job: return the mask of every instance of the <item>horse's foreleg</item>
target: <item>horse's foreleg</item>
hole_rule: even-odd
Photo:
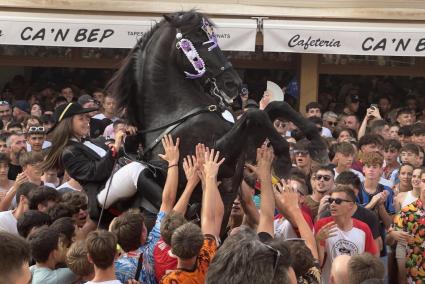
[[[256,148],[260,147],[267,137],[273,146],[276,155],[276,159],[273,166],[276,174],[280,177],[284,177],[288,174],[291,167],[291,163],[289,153],[289,146],[285,139],[280,136],[274,128],[266,113],[258,110],[248,111],[234,126],[229,132],[218,140],[215,146],[227,159],[225,164],[231,172],[233,177],[230,184],[224,184],[221,188],[221,195],[223,199],[225,214],[223,219],[222,232],[227,225],[228,220],[234,199],[235,199],[241,182],[243,177],[243,169],[245,161],[255,162],[256,156]],[[226,168],[222,169],[226,172]],[[230,182],[229,178],[226,182]]]
[[[327,147],[317,128],[314,123],[308,120],[304,117],[298,112],[293,109],[290,105],[284,102],[280,102],[274,101],[269,104],[264,111],[267,113],[271,121],[274,121],[277,117],[282,117],[292,122],[305,134],[307,138],[310,142],[309,151],[311,156],[313,160],[320,163],[325,164],[329,163]]]

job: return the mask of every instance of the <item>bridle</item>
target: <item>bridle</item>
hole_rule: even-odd
[[[208,71],[204,61],[200,56],[196,47],[189,38],[191,31],[192,33],[197,27],[184,33],[177,27],[176,40],[176,48],[182,51],[186,58],[195,70],[195,73],[191,73],[187,71],[183,71],[187,79],[195,79],[204,78],[203,83],[204,87],[212,97],[218,100],[220,107],[224,108],[232,103],[233,99],[228,96],[225,92],[218,87],[216,81],[219,76],[227,70],[233,67],[231,63],[226,59],[221,51],[216,49],[218,46],[218,42],[213,25],[204,18],[202,18],[202,24],[201,28],[207,36],[208,40],[202,43],[202,46],[209,45],[208,52],[215,52],[218,59],[225,64],[214,70],[212,67]]]
[[[224,119],[220,114],[234,101],[225,92],[218,87],[216,80],[221,74],[232,67],[232,63],[228,62],[221,51],[216,49],[218,46],[217,39],[212,25],[204,18],[202,18],[202,24],[201,28],[206,34],[209,40],[202,43],[203,46],[210,44],[208,48],[208,52],[216,52],[217,57],[225,64],[215,70],[207,70],[204,60],[200,56],[195,46],[189,38],[190,34],[198,28],[198,26],[184,33],[179,29],[177,27],[176,40],[177,40],[176,45],[177,50],[181,50],[185,57],[194,69],[196,73],[191,73],[187,71],[183,71],[187,79],[204,79],[202,83],[205,89],[209,91],[207,92],[218,101],[218,104],[214,104],[195,108],[181,117],[169,123],[151,129],[141,130],[137,132],[140,135],[163,130],[157,138],[144,148],[143,157],[146,158],[146,154],[153,150],[154,147],[160,142],[162,138],[184,122],[191,118],[199,115],[203,113],[216,113],[220,118]]]

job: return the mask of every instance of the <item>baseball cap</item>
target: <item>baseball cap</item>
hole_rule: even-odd
[[[90,96],[91,95],[85,94],[81,96],[80,96],[77,101],[81,106],[85,106],[83,105],[89,102],[93,102],[96,101]]]

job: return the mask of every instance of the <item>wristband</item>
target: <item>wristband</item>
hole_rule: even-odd
[[[172,164],[174,165],[170,165],[169,164],[168,169],[172,167],[177,167],[179,165],[177,164]]]

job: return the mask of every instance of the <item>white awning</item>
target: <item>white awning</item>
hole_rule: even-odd
[[[0,44],[7,45],[25,45],[48,46],[81,47],[114,48],[132,48],[139,37],[149,30],[161,18],[156,18],[129,16],[91,15],[64,14],[36,13],[0,12]],[[220,47],[225,50],[244,51],[255,51],[256,21],[251,19],[211,19],[217,26],[217,35]]]
[[[329,21],[323,22],[318,21],[274,20],[264,20],[264,51],[269,52],[285,52],[308,53],[333,54],[368,55],[399,56],[425,56],[425,24],[382,23],[338,22]]]

